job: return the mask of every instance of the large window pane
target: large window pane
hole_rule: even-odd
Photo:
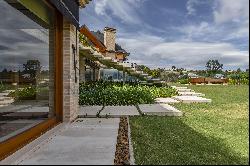
[[[43,11],[48,11],[51,10],[44,5],[40,4],[41,10],[35,13],[36,5],[35,1],[41,3],[41,0],[32,0],[34,9],[30,6],[28,10],[25,5],[21,3],[23,1],[13,0],[0,0],[0,14],[1,18],[0,27],[0,142],[18,134],[38,124],[49,118],[54,116],[54,40],[54,29],[53,20],[54,16],[52,11],[48,12],[45,16]]]

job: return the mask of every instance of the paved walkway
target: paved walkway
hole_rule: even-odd
[[[143,113],[147,115],[167,116],[182,116],[182,112],[173,107],[168,104],[162,103],[158,103],[154,104],[143,104],[139,105],[139,110]],[[101,111],[100,116],[101,117],[117,118],[125,116],[136,116],[140,115],[140,114],[137,107],[135,106],[105,106],[105,108]],[[79,117],[83,118],[85,117],[92,118],[96,117],[97,113],[102,109],[102,106],[84,106],[80,107]],[[174,100],[177,102],[179,101]]]
[[[14,154],[0,163],[1,164],[30,165],[113,165],[114,161],[116,146],[119,124],[120,121],[119,118],[104,119],[90,118],[85,118],[83,119],[79,118],[76,122],[66,125],[59,130],[55,128],[51,130],[55,130],[55,133],[48,135],[44,135],[40,137],[47,137],[43,141],[34,146],[32,143],[27,146]],[[26,151],[31,148],[33,150]]]

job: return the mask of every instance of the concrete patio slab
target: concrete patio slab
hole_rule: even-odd
[[[177,93],[181,96],[205,96],[205,94],[193,92],[179,92]]]
[[[139,113],[136,107],[134,106],[106,106],[103,111],[102,111],[100,115],[103,116],[107,115],[113,117],[129,116],[135,116],[139,115]]]
[[[80,106],[80,109],[78,115],[80,117],[96,117],[96,115],[102,108],[102,106]]]
[[[139,105],[140,110],[147,115],[151,115],[164,116],[182,116],[183,114],[183,113],[172,106],[171,106],[167,104],[142,104],[144,105]]]
[[[66,125],[62,130],[53,135],[53,137],[49,138],[41,144],[37,146],[27,153],[26,153],[16,161],[11,164],[26,165],[113,165],[114,161],[116,146],[119,125],[120,119],[118,118],[107,119],[87,118],[77,119],[74,123]]]
[[[18,111],[19,112],[30,112],[28,113],[33,112],[49,112],[49,107],[32,107],[25,109]]]
[[[178,92],[193,92],[193,90],[189,89],[177,89]]]
[[[170,98],[156,98],[155,102],[156,100],[156,103],[161,103],[170,104],[179,103],[180,101]]]
[[[213,101],[210,99],[208,99],[196,96],[175,96],[171,98],[181,101],[183,103],[209,103]]]
[[[105,106],[103,110],[101,111],[100,116],[101,117],[106,117],[106,116],[114,118],[118,118],[124,116],[136,116],[140,114],[135,106]],[[89,106],[85,107],[81,107],[80,109],[80,112],[78,116],[79,117],[96,117],[96,115],[102,108],[102,106]]]
[[[187,89],[187,87],[183,87],[171,86],[172,88],[177,89]]]

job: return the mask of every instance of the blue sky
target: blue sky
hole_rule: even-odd
[[[183,67],[187,69],[205,69],[205,63],[210,59],[217,59],[224,64],[224,69],[235,69],[240,68],[244,69],[249,68],[249,0],[92,0],[88,6],[80,11],[80,23],[85,24],[92,30],[102,30],[107,26],[117,28],[117,42],[131,54],[129,60],[137,63],[146,65],[152,68],[170,68],[174,65],[177,67]]]

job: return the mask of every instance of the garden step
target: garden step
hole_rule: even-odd
[[[139,105],[139,107],[142,113],[147,114],[145,115],[149,115],[166,116],[182,116],[183,114],[183,113],[172,106],[171,106],[167,104],[141,104],[143,105]]]
[[[205,94],[193,92],[179,92],[177,93],[181,96],[205,96]]]
[[[0,93],[0,97],[6,97],[10,94],[8,93],[2,93],[4,92]]]
[[[101,111],[100,116],[101,117],[109,117],[116,118],[126,116],[136,116],[140,114],[135,106],[105,106],[105,108]],[[102,106],[82,106],[81,108],[80,106],[80,111],[78,117],[96,117],[96,115],[102,108]]]
[[[177,89],[178,92],[195,92],[191,89]]]
[[[0,104],[0,108],[8,106],[9,105],[4,105]],[[1,111],[0,110],[0,112],[1,112]]]
[[[0,101],[8,100],[12,99],[12,97],[0,97]]]
[[[196,96],[175,96],[171,98],[178,100],[183,103],[209,103],[213,101],[210,99],[208,99]]]
[[[183,87],[171,86],[172,88],[177,89],[187,89],[187,87]]]
[[[6,100],[2,100],[0,101],[0,105],[5,105],[10,104],[14,102],[14,99],[10,99]]]
[[[155,102],[157,103],[161,103],[170,104],[179,103],[180,101],[170,98],[156,98]]]
[[[15,92],[15,90],[7,90],[3,91],[3,93],[8,93]]]

